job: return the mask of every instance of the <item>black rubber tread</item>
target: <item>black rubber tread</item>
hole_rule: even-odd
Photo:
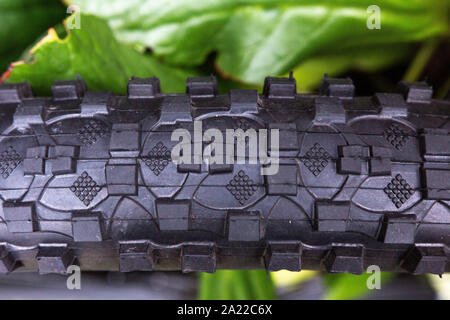
[[[262,95],[253,90],[232,90],[226,95],[217,94],[216,78],[188,78],[186,94],[162,94],[158,78],[131,78],[127,96],[118,96],[108,92],[90,92],[82,80],[56,81],[50,98],[34,98],[28,83],[0,85],[0,198],[0,272],[37,270],[41,273],[64,273],[70,264],[79,264],[83,270],[114,270],[129,271],[172,270],[213,272],[218,268],[265,268],[270,271],[283,269],[294,270],[311,269],[359,274],[372,264],[386,271],[441,274],[450,271],[450,100],[432,100],[433,90],[425,83],[400,83],[398,93],[378,93],[371,97],[354,97],[355,88],[351,80],[324,78],[319,95],[298,95],[294,78],[267,78]],[[170,161],[170,151],[177,142],[171,141],[171,132],[179,127],[193,131],[194,120],[202,120],[203,129],[280,129],[280,166],[277,175],[265,176],[260,174],[261,164],[206,165],[176,165]]]

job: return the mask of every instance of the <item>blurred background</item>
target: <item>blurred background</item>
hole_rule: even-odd
[[[217,76],[220,91],[225,92],[231,88],[261,88],[265,76],[284,76],[292,70],[300,93],[317,91],[325,72],[331,77],[351,77],[356,84],[356,95],[371,95],[378,91],[394,91],[399,80],[418,81],[425,80],[434,87],[434,98],[444,98],[450,87],[450,43],[449,14],[450,0],[346,0],[324,1],[300,0],[150,0],[132,1],[110,0],[0,0],[0,56],[1,82],[18,82],[26,80],[32,85],[35,95],[48,95],[54,79],[74,79],[79,73],[91,90],[111,90],[124,95],[129,77],[159,76],[164,92],[184,92],[186,76],[213,74]],[[0,277],[0,299],[42,298],[93,299],[376,299],[450,299],[450,276],[416,276],[382,273],[382,290],[368,290],[366,284],[368,275],[327,275],[310,271],[295,273],[284,271],[268,274],[264,271],[225,271],[214,274],[147,273],[82,273],[82,290],[66,290],[66,277],[18,273]]]

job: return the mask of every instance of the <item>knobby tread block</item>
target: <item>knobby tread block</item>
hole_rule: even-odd
[[[37,222],[34,203],[3,202],[3,211],[8,230],[9,232],[14,233],[27,233],[37,231]]]
[[[227,239],[230,241],[258,241],[262,238],[263,230],[263,226],[259,212],[233,211],[229,211],[227,218],[227,227],[226,231],[227,235]]]
[[[125,242],[120,242],[120,253],[119,272],[145,271],[152,271],[154,262],[153,257],[151,250],[147,241],[127,241]]]
[[[448,259],[445,250],[444,246],[432,244],[416,244],[409,250],[405,258],[402,263],[402,267],[411,273],[416,274],[420,274],[431,273],[441,275],[445,272],[446,266]]]
[[[203,244],[196,244],[184,245],[182,249],[182,255],[181,270],[186,273],[189,272],[198,271],[210,273],[214,273],[216,270],[216,254],[214,244],[207,243]]]
[[[324,260],[324,264],[328,272],[333,273],[340,273],[344,272],[354,274],[362,274],[364,270],[364,247],[361,245],[357,245],[335,244],[328,253]]]
[[[16,265],[16,259],[8,248],[4,245],[0,245],[0,273],[5,274],[10,272],[13,271]]]
[[[277,174],[267,176],[267,193],[270,195],[297,195],[297,165],[280,165],[278,172]]]
[[[72,215],[72,232],[74,241],[79,242],[99,242],[103,240],[104,228],[102,220],[101,213],[97,212],[74,212]]]
[[[320,201],[316,201],[315,216],[315,229],[318,231],[326,231],[345,232],[347,228],[347,225],[349,217],[350,203],[346,202],[336,202]]]
[[[415,215],[387,214],[385,216],[381,227],[380,238],[384,243],[407,244],[413,244],[415,240],[416,224],[417,217]]]
[[[46,246],[48,245],[39,246],[38,252],[36,258],[38,266],[38,270],[40,274],[47,274],[51,273],[62,274],[66,274],[69,266],[73,264],[75,258],[74,254],[71,249],[67,248],[66,244],[56,246],[54,245]]]
[[[86,90],[86,85],[84,81],[80,78],[76,80],[57,80],[54,84],[51,89],[52,89],[53,100],[61,102],[62,101],[77,101],[83,97]]]
[[[269,242],[264,256],[265,264],[267,270],[272,271],[286,270],[293,271],[301,271],[302,267],[302,247],[301,243],[297,242],[284,242],[281,241],[277,242]]]
[[[190,206],[190,201],[181,200],[158,199],[155,204],[157,213],[159,226],[160,230],[165,231],[174,230],[187,231],[189,228]]]
[[[0,273],[18,270],[33,270],[43,273],[64,273],[71,264],[78,264],[84,270],[118,270],[122,272],[164,270],[213,272],[217,269],[265,268],[270,271],[310,269],[361,274],[369,265],[377,265],[384,271],[440,274],[450,271],[450,100],[433,99],[433,88],[424,82],[399,84],[397,92],[381,92],[369,97],[355,96],[355,85],[350,78],[336,79],[325,76],[318,94],[297,94],[298,86],[292,75],[285,78],[267,77],[262,90],[233,90],[220,94],[215,76],[187,78],[185,94],[164,93],[158,78],[130,78],[126,95],[116,95],[109,91],[90,91],[82,79],[55,81],[51,97],[33,97],[29,83],[0,84],[0,100],[2,137],[0,146]],[[172,161],[172,152],[182,145],[181,155],[195,160],[205,155],[223,162],[177,163]],[[172,139],[174,131],[191,136]]]

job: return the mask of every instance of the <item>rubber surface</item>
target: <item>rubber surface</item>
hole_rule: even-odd
[[[432,100],[432,89],[425,83],[400,83],[398,93],[378,93],[371,97],[354,97],[355,88],[351,80],[324,78],[320,95],[297,95],[295,78],[266,78],[263,94],[253,90],[232,90],[226,95],[218,95],[215,78],[191,78],[187,80],[187,94],[162,94],[158,78],[132,79],[128,83],[128,96],[116,96],[109,92],[90,92],[81,79],[55,82],[50,98],[34,98],[28,84],[3,84],[0,88],[1,137],[0,146],[0,272],[37,270],[41,273],[64,273],[69,265],[77,264],[84,270],[112,270],[129,271],[172,270],[213,272],[218,268],[265,268],[270,271],[311,269],[360,274],[370,265],[378,265],[381,269],[401,272],[441,274],[450,271],[450,100]],[[261,164],[189,165],[172,163],[170,153],[178,141],[171,141],[171,133],[178,128],[193,130],[194,120],[202,120],[203,129],[279,129],[280,166],[277,175],[260,175]]]

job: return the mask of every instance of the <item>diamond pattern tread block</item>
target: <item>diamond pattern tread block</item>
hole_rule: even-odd
[[[144,158],[144,162],[156,176],[159,176],[161,172],[165,169],[171,160],[171,155],[170,151],[162,142],[158,142],[149,152]]]
[[[8,178],[13,171],[22,163],[23,159],[23,157],[11,146],[10,146],[0,154],[0,174],[3,179],[8,179]]]
[[[237,174],[233,176],[233,178],[227,183],[226,188],[235,199],[243,206],[249,198],[257,191],[258,185],[251,179],[249,177],[242,169]]]
[[[392,125],[386,128],[384,132],[384,136],[387,142],[388,142],[396,149],[400,151],[402,150],[404,146],[410,138],[407,134],[408,133],[404,132],[400,126],[394,123]]]
[[[442,274],[450,269],[450,100],[434,99],[432,87],[425,82],[400,82],[396,92],[375,93],[371,96],[358,96],[357,84],[348,78],[336,79],[324,76],[319,93],[299,94],[302,89],[293,76],[283,78],[266,77],[262,91],[234,89],[223,93],[214,76],[187,78],[185,93],[167,93],[160,89],[168,86],[155,77],[138,78],[130,76],[126,94],[89,90],[82,79],[55,81],[50,97],[33,97],[29,83],[0,84],[1,131],[0,148],[0,273],[31,271],[43,273],[65,273],[69,264],[78,264],[83,271],[118,271],[122,272],[172,270],[187,272],[214,272],[219,269],[313,270],[360,274],[373,264],[383,271]],[[192,148],[184,154],[196,159],[219,155],[221,133],[226,162],[178,163],[172,160],[172,154],[181,144]],[[190,139],[171,140],[175,130],[190,134]],[[256,134],[256,157],[253,153],[253,129]],[[234,130],[233,140],[227,141],[228,130]],[[244,145],[246,153],[238,155]]]
[[[89,206],[91,202],[97,195],[101,189],[101,188],[93,178],[85,171],[73,182],[73,183],[70,189],[75,195],[85,206]]]
[[[108,128],[100,121],[93,119],[89,119],[91,120],[85,121],[84,125],[80,128],[77,135],[79,140],[83,145],[88,146],[94,145],[101,138],[108,132]]]
[[[311,173],[316,177],[320,175],[323,170],[327,167],[330,161],[331,157],[329,153],[318,143],[315,143],[314,146],[309,149],[301,160]]]
[[[407,182],[402,176],[401,174],[397,174],[386,186],[383,190],[396,207],[400,208],[415,192]]]

